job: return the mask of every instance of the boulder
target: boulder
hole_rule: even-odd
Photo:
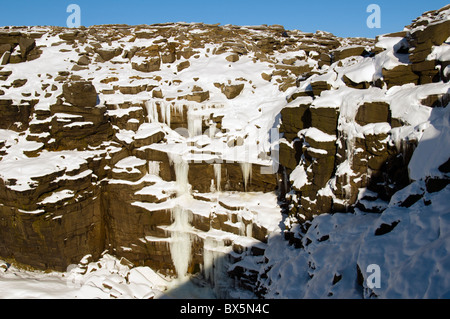
[[[450,35],[450,20],[446,20],[435,23],[429,25],[422,29],[419,29],[411,34],[409,38],[409,43],[412,48],[410,56],[410,62],[415,63],[425,61],[432,49],[432,46],[438,46],[445,42]]]
[[[67,31],[59,35],[59,37],[63,40],[71,42],[75,40],[79,34],[80,33],[79,30],[69,30],[71,31]]]
[[[188,61],[184,61],[180,63],[177,66],[177,71],[180,72],[185,69],[190,67],[190,62]]]
[[[152,57],[154,58],[149,58],[143,62],[141,63],[132,62],[132,68],[138,71],[149,73],[149,72],[160,71],[161,59],[160,57]]]
[[[359,108],[355,120],[359,125],[363,126],[370,123],[377,123],[390,122],[391,118],[391,114],[390,109],[388,104],[384,102],[364,102]]]
[[[79,59],[77,63],[78,65],[85,66],[89,65],[91,62],[88,56],[84,55],[82,55]]]
[[[210,98],[210,94],[209,91],[205,91],[201,90],[202,91],[193,90],[192,94],[185,95],[177,98],[180,99],[184,99],[189,101],[193,101],[199,103],[203,102],[209,99]]]
[[[239,55],[237,54],[233,54],[226,57],[226,59],[227,61],[231,62],[235,62],[239,61]]]
[[[352,46],[348,47],[345,47],[332,51],[333,58],[334,62],[336,62],[352,56],[359,56],[363,55],[366,51],[365,47],[363,46]]]
[[[364,81],[357,83],[347,77],[348,76],[344,74],[342,78],[346,86],[357,89],[368,89],[371,85],[371,83],[366,81]]]
[[[265,80],[269,82],[272,80],[272,74],[268,74],[263,72],[261,75],[261,77]]]
[[[19,41],[19,45],[23,61],[24,60],[26,59],[26,57],[31,50],[35,48],[36,44],[34,39],[21,37]]]
[[[236,85],[223,85],[221,90],[223,94],[228,98],[226,99],[233,99],[237,97],[242,91],[244,88],[245,84],[238,84]]]
[[[384,81],[387,85],[389,89],[394,86],[399,86],[410,83],[418,84],[419,78],[417,74],[412,71],[412,65],[399,65],[394,68],[389,70],[385,69],[382,70],[382,73]]]
[[[0,65],[5,65],[9,63],[10,58],[11,54],[10,51],[6,51],[1,55],[0,60]],[[1,79],[1,75],[0,77]]]
[[[429,95],[425,98],[421,100],[421,104],[424,105],[431,107],[446,107],[450,102],[450,91],[449,93],[433,94]]]
[[[147,90],[147,85],[139,85],[137,86],[119,86],[119,91],[123,94],[138,94]]]
[[[8,99],[2,99],[0,102],[0,112],[2,115],[0,118],[0,129],[9,129],[17,131],[25,130],[28,126],[32,112],[33,106],[31,103],[22,103],[18,105],[14,104],[12,100]]]
[[[68,82],[63,85],[63,95],[66,101],[71,104],[75,106],[84,107],[93,107],[97,105],[97,99],[98,99],[96,90],[92,82],[88,81],[76,81],[74,82]]]
[[[108,61],[121,54],[123,50],[120,48],[99,48],[94,51],[99,54],[101,58],[105,61]]]
[[[320,94],[324,91],[330,90],[332,86],[331,85],[331,84],[326,81],[324,81],[318,80],[320,81],[315,81],[311,82],[312,91],[315,97],[316,96],[320,96]]]
[[[298,105],[297,107],[288,107],[284,108],[281,112],[282,123],[280,127],[280,132],[284,133],[284,137],[289,141],[293,141],[294,139],[298,137],[298,132],[303,129],[311,126],[311,119],[310,104],[308,103]]]
[[[312,68],[309,64],[297,65],[292,65],[278,64],[274,67],[278,70],[284,70],[292,72],[292,74],[293,74],[298,77],[306,73],[307,73],[311,72]]]

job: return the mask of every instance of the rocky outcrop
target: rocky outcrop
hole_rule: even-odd
[[[43,35],[39,33],[28,34],[17,31],[2,31],[0,34],[0,56],[2,56],[2,63],[0,63],[4,65],[8,63],[19,63],[34,60],[38,58],[42,52],[36,45],[35,38],[39,38]]]
[[[354,82],[344,73],[342,80],[346,86],[360,91],[348,91],[348,98],[341,99],[336,103],[327,97],[334,96],[323,93],[331,92],[339,85],[332,70],[304,82],[309,83],[309,91],[300,90],[291,96],[292,102],[281,111],[281,124],[280,129],[287,142],[280,144],[281,163],[290,177],[291,192],[286,195],[291,207],[290,213],[301,220],[311,219],[316,215],[334,212],[351,211],[355,209],[372,212],[383,211],[392,194],[409,184],[407,166],[418,140],[413,138],[400,142],[395,140],[396,128],[406,124],[392,114],[398,110],[399,101],[384,97],[378,101],[373,99],[365,100],[364,89],[368,92],[375,87],[393,88],[409,84],[419,85],[448,81],[438,73],[443,61],[438,55],[433,59],[432,49],[443,44],[449,35],[444,30],[447,21],[430,22],[426,19],[436,19],[446,8],[425,15],[409,27],[411,31],[389,35],[384,37],[405,37],[394,49],[399,58],[406,61],[405,54],[408,56],[410,63],[399,62],[397,66],[379,70],[382,77],[377,81]],[[370,58],[364,46],[354,46],[335,50],[333,58],[341,64],[364,55],[366,60],[375,59],[385,51],[374,51],[374,57]],[[421,98],[417,103],[432,107],[447,105],[446,89],[442,86],[442,93]],[[301,105],[308,94],[313,94],[313,101]],[[368,190],[368,196],[363,194],[362,189]],[[409,46],[405,51],[405,43]],[[337,92],[336,97],[342,93]]]
[[[25,129],[28,125],[33,108],[33,104],[36,102],[25,102],[19,105],[14,105],[13,100],[5,99],[0,101],[0,111],[2,112],[2,116],[0,120],[0,128],[5,129],[10,129],[16,131],[21,131]]]

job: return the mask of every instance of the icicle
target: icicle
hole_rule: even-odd
[[[252,237],[253,224],[251,223],[250,223],[246,225],[246,236],[248,237]]]
[[[227,297],[226,295],[230,286],[230,278],[227,274],[226,270],[228,269],[228,257],[227,253],[228,251],[222,239],[207,236],[204,241],[203,257],[204,273],[205,279],[211,283],[218,298],[223,297]]]
[[[162,103],[158,102],[159,108],[161,115],[161,117],[162,123],[166,123],[166,112],[165,107],[166,105]]]
[[[247,187],[250,180],[251,180],[252,174],[252,163],[240,163],[241,168],[243,176],[244,182],[244,187],[245,191],[247,191]]]
[[[151,101],[146,101],[145,104],[147,110],[147,114],[149,122],[149,123],[153,123],[158,122],[158,116],[157,107],[156,103]]]
[[[156,161],[149,161],[148,164],[148,172],[149,174],[159,176],[160,170],[160,162]]]
[[[214,243],[213,239],[210,238],[212,237],[208,237],[204,239],[203,259],[203,263],[204,273],[205,279],[211,283],[213,283],[214,275],[214,253],[211,249]]]
[[[188,128],[190,136],[190,137],[194,137],[202,134],[202,116],[194,113],[193,112],[189,112],[188,115]]]
[[[164,112],[165,116],[165,122],[170,128],[171,123],[171,119],[172,107],[174,105],[170,104],[165,104],[164,108],[165,109],[161,111]]]
[[[173,105],[174,109],[180,114],[183,121],[184,121],[184,109],[185,105],[180,103]]]
[[[176,176],[177,192],[178,196],[181,196],[189,193],[189,183],[188,178],[189,164],[183,159],[181,155],[168,153],[169,160],[171,165],[174,165],[175,172]]]
[[[216,134],[217,129],[217,125],[216,123],[212,123],[209,128],[209,137],[212,139],[214,139]]]
[[[173,223],[171,227],[171,239],[170,248],[172,260],[179,279],[184,280],[187,276],[188,268],[191,256],[191,240],[189,232],[190,232],[191,228],[190,214],[181,207],[177,205],[172,210],[172,215]],[[189,164],[183,159],[181,155],[168,153],[170,164],[174,166],[176,176],[177,192],[178,197],[189,195],[189,185],[188,178]]]
[[[220,192],[221,190],[221,164],[214,164],[214,171],[216,183],[216,191]]]
[[[191,228],[189,217],[190,215],[181,207],[177,205],[172,210],[172,218],[174,221],[172,225],[171,232],[171,237],[170,248],[171,256],[178,278],[182,280],[187,277],[188,269],[191,257],[191,240],[189,232]]]

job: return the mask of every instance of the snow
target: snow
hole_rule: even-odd
[[[367,82],[372,83],[376,69],[372,58],[365,58],[364,61],[358,64],[348,67],[345,73],[346,77],[348,78],[355,83]]]
[[[130,156],[123,159],[116,163],[115,166],[122,169],[133,168],[139,166],[145,165],[147,163],[146,161],[141,159],[134,156]]]
[[[308,181],[308,177],[303,165],[298,165],[294,171],[290,174],[290,179],[293,183],[293,185],[296,189],[300,190],[304,185],[310,184]]]
[[[177,279],[182,282],[188,281],[188,277],[187,274],[190,261],[192,256],[191,251],[191,239],[189,233],[192,227],[190,224],[190,215],[184,208],[177,205],[172,210],[172,218],[174,222],[170,227],[171,236],[170,249],[172,259],[177,275]]]
[[[94,123],[92,122],[75,122],[71,123],[63,126],[66,127],[70,128],[77,127],[90,126],[92,125],[93,127]]]
[[[432,204],[427,206],[421,201],[409,209],[397,207],[391,204],[383,214],[367,214],[363,213],[324,215],[316,217],[302,239],[305,249],[299,250],[287,245],[280,234],[275,234],[270,237],[265,256],[269,259],[267,282],[271,282],[268,298],[294,299],[303,298],[329,298],[348,299],[371,298],[373,292],[381,299],[389,298],[421,299],[449,298],[448,291],[450,280],[446,273],[450,260],[448,253],[450,246],[450,212],[446,204],[450,191],[448,186],[444,191],[427,195]],[[381,288],[370,289],[366,283],[370,273],[366,271],[368,266],[373,264],[379,265],[381,270]],[[399,222],[392,232],[376,237],[375,232],[383,223],[391,224],[395,221]],[[357,277],[356,264],[363,275],[363,286],[356,288]],[[341,276],[341,280],[333,284],[335,276]],[[408,195],[409,191],[401,191],[405,199]]]
[[[264,256],[245,256],[232,267],[242,266],[259,272],[261,283],[269,287],[267,298],[370,298],[373,292],[381,298],[449,298],[450,277],[445,273],[449,268],[450,234],[449,187],[437,193],[427,194],[424,180],[428,177],[449,177],[437,169],[450,157],[450,108],[430,108],[420,102],[429,95],[448,93],[448,82],[422,85],[407,84],[389,89],[373,87],[363,90],[346,87],[342,79],[344,75],[355,83],[372,82],[382,77],[382,70],[410,63],[406,54],[398,54],[398,49],[407,45],[405,38],[380,36],[376,46],[385,50],[373,57],[351,57],[321,69],[316,68],[313,51],[308,58],[304,51],[277,53],[273,58],[275,62],[298,56],[306,61],[296,61],[295,65],[308,64],[314,67],[315,75],[284,92],[279,91],[276,81],[268,82],[261,78],[262,73],[272,73],[273,65],[268,62],[254,62],[253,55],[243,56],[235,63],[224,62],[228,53],[218,55],[208,54],[219,46],[206,44],[185,70],[176,73],[176,64],[167,64],[152,74],[168,80],[159,81],[135,70],[120,55],[94,71],[93,66],[75,73],[84,78],[91,78],[98,91],[119,86],[156,85],[163,91],[164,99],[153,98],[148,90],[135,95],[99,94],[102,108],[105,104],[116,105],[115,109],[106,111],[109,117],[122,118],[141,110],[144,104],[149,118],[136,132],[114,126],[116,139],[128,145],[163,131],[166,143],[138,148],[138,152],[150,149],[167,152],[177,180],[169,183],[159,177],[161,163],[129,156],[118,161],[111,170],[115,173],[138,172],[146,165],[149,174],[136,182],[107,178],[106,183],[134,186],[148,185],[137,190],[135,195],[157,197],[158,203],[135,201],[130,203],[144,212],[171,211],[173,224],[160,227],[171,236],[164,238],[142,235],[141,242],[163,241],[169,245],[177,278],[165,278],[148,267],[132,267],[105,253],[99,262],[87,263],[88,258],[60,273],[47,273],[20,269],[0,261],[0,289],[2,298],[155,298],[179,296],[219,297],[228,284],[228,259],[234,252],[225,243],[265,249]],[[252,165],[261,164],[270,166],[273,162],[257,156],[286,141],[277,141],[267,132],[279,126],[281,109],[310,103],[312,108],[334,108],[339,114],[339,137],[346,138],[347,158],[335,169],[334,176],[352,176],[352,156],[362,149],[355,149],[355,138],[383,134],[400,149],[409,140],[420,141],[408,167],[412,184],[394,195],[389,203],[380,200],[370,201],[363,198],[372,195],[367,189],[360,190],[358,201],[368,208],[383,208],[383,214],[367,214],[355,209],[354,213],[316,216],[305,233],[297,233],[305,249],[298,250],[288,245],[283,232],[290,222],[280,212],[277,193],[225,192],[220,187],[223,161],[240,163],[245,187],[252,181]],[[13,191],[29,191],[38,185],[37,180],[54,174],[53,182],[83,179],[94,173],[89,169],[78,172],[92,160],[107,155],[108,150],[41,152],[32,159],[23,152],[39,150],[44,144],[25,140],[27,135],[0,129],[0,140],[6,153],[0,160],[0,176]],[[61,86],[47,99],[40,73],[55,77],[61,71],[70,69],[79,56],[68,43],[54,46],[58,38],[47,34],[36,42],[42,46],[43,54],[37,61],[3,66],[4,71],[13,71],[7,82],[22,78],[29,79],[23,87],[8,89],[8,97],[19,103],[27,92],[39,94],[41,99],[34,109],[48,111],[62,92]],[[394,129],[387,123],[373,123],[361,126],[354,122],[358,109],[365,102],[387,102],[393,117],[406,124]],[[211,163],[215,169],[210,194],[193,193],[188,180],[190,163],[197,161]],[[205,278],[213,288],[196,289],[188,272],[192,243],[196,235],[203,240],[203,270]],[[224,223],[240,235],[215,229],[202,233],[191,225],[193,215],[209,218],[216,215],[228,218]],[[32,124],[42,124],[55,119],[66,127],[76,129],[94,124],[77,115],[58,113],[46,120],[33,119]],[[364,278],[368,277],[367,266],[378,264],[382,272],[381,288],[370,289],[367,285],[357,286],[357,264]],[[324,81],[333,87],[316,98],[301,97],[287,104],[286,97],[297,91],[307,91],[315,81]],[[294,188],[299,190],[310,183],[306,163],[302,160],[289,176]],[[298,136],[325,143],[340,142],[338,138],[312,127],[299,132]],[[42,199],[39,205],[55,204],[73,198],[75,191],[68,189],[58,189]],[[197,78],[195,85],[210,93],[210,98],[201,104],[177,98],[192,93],[192,79]],[[233,100],[227,99],[213,83],[245,84],[243,92]],[[428,59],[449,60],[448,41],[434,48]],[[186,107],[188,127],[184,131],[171,129],[175,112],[183,114]],[[154,40],[138,39],[130,43],[131,36],[119,40],[124,51],[137,46],[148,47]],[[202,120],[222,115],[222,128],[203,132]],[[253,225],[265,228],[270,233],[267,245],[251,237],[255,233]],[[411,194],[422,195],[422,199],[409,208],[399,206]],[[374,236],[380,226],[398,223],[392,231],[380,236]],[[317,193],[323,196],[333,196],[333,179]],[[119,78],[112,85],[99,82],[112,74]],[[326,155],[326,150],[307,147],[310,153]],[[190,34],[203,34],[195,25],[188,25]],[[46,210],[18,211],[29,214],[43,214]],[[126,102],[133,106],[121,109],[118,105]],[[120,247],[124,251],[131,251],[133,245]],[[132,62],[145,60],[135,55]]]
[[[153,135],[161,131],[162,130],[161,125],[160,125],[156,123],[143,123],[139,128],[134,137],[135,140],[144,139]]]
[[[0,297],[7,299],[94,299],[109,299],[113,297],[121,299],[130,299],[135,298],[139,299],[160,298],[166,297],[164,292],[171,283],[156,273],[148,267],[135,267],[131,268],[125,263],[108,254],[104,254],[99,261],[87,263],[87,262],[69,266],[66,272],[54,272],[28,271],[11,266],[5,271],[0,270],[0,285],[2,293]],[[0,265],[8,265],[0,260]],[[87,255],[85,259],[89,259]]]
[[[8,187],[16,191],[25,191],[33,188],[36,183],[34,180],[41,177],[54,173],[74,170],[79,169],[82,164],[86,163],[86,158],[82,157],[86,154],[74,151],[50,152],[42,151],[38,158],[29,158],[19,154],[9,153],[0,163],[0,177],[4,180],[16,180],[16,184],[8,186]]]
[[[450,38],[440,46],[433,46],[433,50],[427,58],[427,60],[437,60],[442,62],[449,61],[450,61]]]
[[[52,203],[56,203],[60,201],[68,199],[73,197],[74,193],[72,190],[63,190],[61,191],[52,193],[51,195],[47,197],[42,201],[39,204],[43,205]]]
[[[414,152],[408,167],[409,171],[409,175],[412,180],[416,180],[423,179],[428,176],[435,177],[443,174],[437,169],[450,158],[450,109],[448,106],[444,109],[438,108],[434,109],[429,126],[423,133],[418,146]]]
[[[430,95],[437,94],[447,93],[448,89],[448,84],[444,83],[432,83],[419,86],[413,84],[408,84],[401,86],[394,87],[386,92],[386,97],[390,104],[390,108],[392,113],[392,117],[400,119],[413,126],[415,126],[427,121],[431,114],[431,108],[421,105],[419,101]]]
[[[331,135],[324,132],[314,127],[313,127],[306,129],[299,132],[299,135],[304,135],[305,138],[309,138],[317,142],[332,142],[336,141],[336,136]]]

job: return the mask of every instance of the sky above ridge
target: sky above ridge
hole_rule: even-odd
[[[71,4],[77,4],[81,10],[81,25],[87,26],[103,24],[124,24],[133,25],[172,22],[195,22],[243,25],[279,24],[290,30],[295,29],[307,32],[314,32],[318,30],[327,31],[342,37],[374,37],[381,34],[400,31],[414,19],[426,11],[438,9],[448,4],[448,0],[354,0],[336,1],[320,0],[316,1],[292,0],[279,1],[271,0],[227,0],[223,1],[211,0],[172,0],[168,1],[140,0],[94,0],[23,0],[19,3],[12,1],[0,0],[0,26],[29,26],[38,25],[67,26],[67,19],[73,12],[67,12],[67,7]],[[375,11],[366,12],[369,4],[377,4],[380,9],[380,28],[369,28],[366,21]]]

